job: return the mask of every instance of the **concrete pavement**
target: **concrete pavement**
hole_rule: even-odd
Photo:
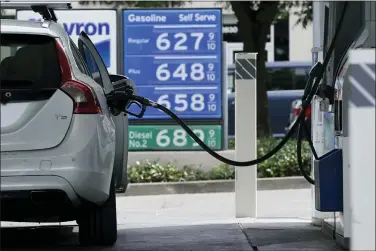
[[[33,249],[52,250],[112,250],[153,251],[157,250],[176,251],[214,251],[283,250],[312,250],[323,251],[336,250],[333,242],[327,238],[316,228],[309,225],[310,213],[310,190],[306,189],[299,190],[289,190],[259,191],[258,196],[258,219],[234,219],[234,193],[182,195],[141,196],[137,197],[118,197],[118,241],[115,246],[110,248],[96,247],[87,248],[79,247],[77,239],[77,227],[68,227],[56,229],[44,228],[33,230],[27,229],[22,231],[14,228],[1,230],[1,250],[29,250]],[[20,226],[20,224],[6,224],[2,221],[2,226]]]
[[[129,184],[126,193],[118,194],[121,195],[130,196],[153,195],[176,194],[186,194],[209,193],[231,193],[235,192],[235,180],[209,180],[204,181],[175,182],[138,183],[133,183]],[[307,182],[304,177],[298,176],[293,177],[269,178],[257,178],[257,187],[258,191],[265,190],[301,189],[307,189],[313,186]]]
[[[223,222],[224,220],[228,222],[235,220],[235,193],[218,193],[216,194],[195,194],[173,195],[146,196],[132,197],[125,197],[118,200],[118,220],[119,224],[132,228],[156,226],[178,226],[190,224],[213,223]],[[297,190],[282,190],[258,191],[258,218],[296,218],[309,220],[311,216],[311,193],[310,189],[301,189]]]

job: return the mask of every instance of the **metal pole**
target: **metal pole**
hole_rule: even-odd
[[[223,144],[222,149],[224,150],[228,150],[228,95],[227,91],[228,87],[228,79],[227,58],[227,53],[226,55],[227,47],[227,42],[223,42],[222,51],[223,51],[222,55],[222,67],[223,71],[222,78],[222,86],[223,84],[222,91],[222,104],[223,110],[222,108],[223,124],[222,134],[223,136]]]
[[[235,95],[235,154],[236,161],[243,161],[257,158],[257,117],[256,72],[257,53],[235,53],[235,80],[236,84]],[[247,217],[257,218],[257,165],[246,167],[236,167],[235,182],[235,192],[236,218]]]
[[[313,2],[313,38],[312,59],[312,63],[313,65],[319,61],[323,60],[324,24],[323,22],[325,13],[324,12],[325,2]],[[322,100],[319,96],[315,96],[311,103],[312,113],[311,115],[312,141],[318,155],[321,156],[324,154],[324,143],[323,136],[324,131],[323,124],[323,114],[320,109],[320,104]],[[326,218],[333,218],[334,214],[332,213],[328,213],[320,212],[315,209],[315,190],[313,185],[311,190],[312,198],[312,224],[317,226],[321,226],[322,221]],[[314,174],[313,163],[314,159],[312,155],[311,159],[311,163],[312,169],[311,174],[314,178]]]

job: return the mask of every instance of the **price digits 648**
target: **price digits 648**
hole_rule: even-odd
[[[204,64],[200,63],[194,63],[190,65],[190,67],[183,63],[178,65],[177,68],[174,64],[169,70],[169,64],[165,63],[159,65],[156,70],[156,78],[160,81],[165,82],[163,81],[176,80],[174,79],[184,81],[188,79],[195,81],[216,81],[215,66],[213,63]],[[206,70],[205,68],[206,65]]]
[[[184,147],[188,146],[188,137],[191,138],[183,129],[177,129],[173,131],[172,137],[168,135],[168,131],[169,130],[165,129],[159,132],[156,137],[156,144],[160,147],[169,147],[171,144],[176,147]],[[194,129],[193,131],[201,140],[205,142],[205,132],[201,129]],[[209,147],[215,147],[216,143],[216,141],[214,140],[210,140],[207,142]],[[211,138],[215,137],[215,130],[209,130],[208,133],[209,138]],[[192,147],[197,147],[199,146],[196,142],[192,142]]]

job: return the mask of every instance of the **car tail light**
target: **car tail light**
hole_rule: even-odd
[[[56,42],[58,57],[61,69],[62,78],[62,82],[61,89],[69,95],[73,99],[74,103],[74,109],[73,114],[95,114],[102,113],[102,111],[96,96],[92,89],[88,86],[76,80],[72,79],[72,74],[70,68],[68,59],[60,43]]]
[[[308,119],[310,118],[311,114],[311,108],[312,107],[308,106],[305,111],[305,118]]]
[[[75,81],[67,81],[69,82],[65,82],[61,88],[70,96],[71,96],[74,101],[74,114],[94,114],[101,113],[101,110],[95,98],[91,89],[87,86],[79,82]]]
[[[296,108],[293,108],[292,112],[294,116],[299,116],[300,112],[301,114],[302,108],[300,107]],[[308,106],[305,111],[305,117],[306,119],[310,118],[311,114],[311,108],[312,107]]]
[[[299,107],[297,108],[293,108],[293,112],[292,110],[293,114],[293,115],[298,116],[299,116],[300,113],[302,109]]]

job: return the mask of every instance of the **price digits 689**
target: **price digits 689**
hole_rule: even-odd
[[[191,138],[183,129],[178,129],[174,130],[171,136],[168,135],[168,131],[169,130],[165,129],[159,132],[156,137],[156,144],[160,147],[169,147],[171,144],[176,147],[184,147],[188,146],[189,140],[188,142],[188,137]],[[205,141],[205,132],[201,129],[194,129],[193,132],[203,141]],[[211,147],[215,147],[217,141],[213,140],[209,140],[208,143],[210,148]],[[209,138],[211,138],[215,137],[215,130],[209,130],[208,133]],[[195,142],[193,142],[191,146],[194,147],[198,147],[199,145]]]

